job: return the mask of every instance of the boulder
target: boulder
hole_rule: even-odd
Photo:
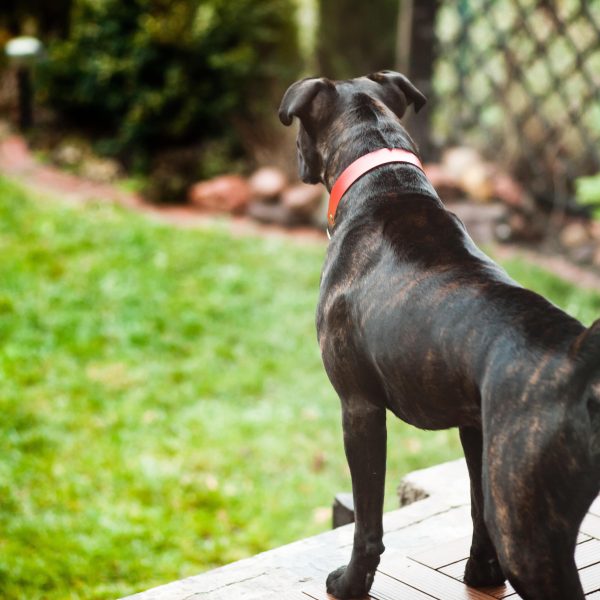
[[[476,201],[483,202],[488,202],[495,198],[511,206],[523,208],[531,204],[528,195],[519,183],[492,163],[485,161],[477,151],[468,147],[454,147],[445,151],[442,157],[442,163],[438,167],[442,174],[442,183],[446,185],[452,184]],[[439,174],[434,171],[432,173],[440,178]]]
[[[600,247],[596,246],[594,253],[594,255],[592,261],[595,266],[600,268]]]
[[[194,206],[211,211],[237,213],[243,212],[246,208],[251,198],[251,191],[249,183],[242,177],[237,175],[222,175],[209,180],[197,183],[191,186],[188,193],[188,199]]]
[[[592,238],[596,241],[600,241],[600,221],[598,220],[592,220],[589,224],[589,233]]]
[[[447,197],[448,193],[458,195],[462,193],[479,202],[488,202],[492,200],[495,194],[494,178],[496,170],[495,166],[483,160],[482,156],[474,149],[469,147],[454,147],[448,149],[443,153],[441,163],[437,165],[427,165],[426,172],[432,182],[436,188],[441,185],[440,195]]]
[[[82,161],[80,170],[83,177],[102,183],[108,183],[116,181],[121,174],[121,169],[117,161],[107,158],[95,158],[87,158]]]
[[[278,203],[273,203],[254,201],[248,205],[247,214],[251,217],[260,222],[270,224],[276,224],[285,227],[292,227],[309,223],[307,217],[294,212],[282,204]]]
[[[493,178],[493,183],[494,189],[493,193],[496,198],[508,205],[516,207],[520,207],[525,204],[529,205],[530,204],[527,192],[523,188],[517,181],[507,174],[503,172],[497,172]]]
[[[577,221],[573,221],[565,226],[560,233],[560,241],[568,250],[572,250],[587,243],[589,241],[589,237],[587,229],[583,223]]]
[[[506,222],[508,218],[508,208],[499,203],[479,204],[466,201],[451,203],[448,208],[458,216],[465,225],[471,236],[479,243],[486,244],[492,242],[497,235],[496,227]]]
[[[475,149],[468,147],[454,147],[444,150],[441,162],[449,175],[456,180],[460,180],[464,174],[475,164],[484,162],[480,154]]]
[[[455,200],[464,196],[464,194],[460,187],[459,183],[446,166],[440,163],[425,163],[424,168],[425,174],[440,196],[444,201]]]
[[[253,173],[249,180],[249,185],[253,198],[264,201],[267,200],[275,200],[285,189],[288,183],[287,177],[281,170],[274,167],[262,167]]]
[[[488,163],[480,162],[476,162],[464,169],[458,179],[461,187],[467,195],[479,202],[490,202],[494,196],[494,167]]]
[[[281,203],[293,213],[309,217],[313,215],[320,205],[322,197],[324,193],[324,189],[322,185],[312,185],[303,183],[299,183],[288,188],[281,194]]]
[[[582,264],[593,264],[596,250],[595,244],[587,242],[572,249],[569,253],[570,258],[576,262]]]
[[[80,164],[89,153],[89,149],[85,148],[82,143],[69,140],[62,142],[52,151],[52,158],[54,162],[63,167],[74,167]]]

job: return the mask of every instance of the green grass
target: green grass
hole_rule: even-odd
[[[196,231],[172,229],[103,202],[75,208],[39,199],[0,178],[0,598],[103,598],[119,596],[192,574],[329,528],[328,509],[335,492],[351,488],[342,448],[338,401],[323,374],[314,333],[314,310],[324,246],[303,247],[285,240],[236,238],[219,229]],[[395,486],[405,472],[461,455],[456,432],[421,432],[390,418],[390,448],[386,507],[396,507]],[[600,313],[600,295],[582,292],[538,270],[530,272],[518,261],[509,266],[520,280],[547,294],[589,322]]]

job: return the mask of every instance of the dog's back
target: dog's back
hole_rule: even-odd
[[[515,398],[522,396],[529,380],[534,377],[540,360],[549,361],[547,369],[566,371],[573,362],[569,350],[577,337],[586,330],[580,323],[537,294],[521,287],[474,245],[460,221],[435,198],[400,192],[395,198],[390,190],[394,176],[414,167],[400,165],[389,167],[387,174],[375,173],[352,192],[364,198],[367,187],[383,188],[384,202],[364,200],[362,213],[342,228],[330,245],[323,272],[318,317],[318,328],[321,347],[331,359],[343,351],[356,362],[369,365],[371,385],[376,385],[385,396],[388,407],[404,420],[427,429],[452,427],[467,422],[481,423],[481,403],[487,389],[490,399],[509,394]],[[503,381],[503,390],[492,390],[491,380]],[[388,178],[388,188],[381,180]],[[336,368],[330,374],[336,379]]]

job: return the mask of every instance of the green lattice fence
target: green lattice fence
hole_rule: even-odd
[[[434,78],[435,106],[433,129],[438,145],[469,144],[478,147],[489,157],[500,161],[525,182],[536,196],[556,204],[563,204],[571,199],[575,177],[600,171],[600,0],[442,0],[437,14],[436,37],[439,44]]]

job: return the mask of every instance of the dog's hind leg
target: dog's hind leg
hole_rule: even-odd
[[[509,528],[502,526],[501,537],[496,544],[502,568],[511,584],[523,600],[584,600],[584,595],[574,559],[574,544],[570,539],[570,535],[561,536],[557,531],[553,531],[553,524],[548,515],[540,511],[539,516],[539,528],[535,536],[524,534],[521,527]],[[492,504],[494,513],[503,512],[502,508]],[[502,538],[510,537],[510,542],[505,545],[501,542]],[[490,521],[490,531],[494,531],[494,524]],[[544,532],[544,524],[548,528]]]
[[[347,458],[351,473],[355,513],[355,528],[353,549],[349,564],[334,571],[327,577],[327,591],[339,599],[358,598],[363,597],[370,588],[384,547],[382,542],[383,532],[382,522],[386,456],[386,416],[384,407],[374,405],[370,399],[356,397],[342,401],[344,444]]]
[[[523,600],[584,600],[584,594],[577,570],[574,555],[578,529],[589,503],[581,501],[579,493],[585,486],[585,480],[568,474],[577,473],[578,465],[577,444],[568,439],[566,453],[561,446],[549,444],[526,445],[520,435],[534,437],[533,429],[519,426],[508,434],[504,432],[487,444],[487,459],[484,470],[485,518],[489,533],[494,543],[503,572]]]
[[[505,577],[500,567],[497,555],[484,520],[484,501],[482,485],[482,464],[483,442],[481,429],[470,427],[460,427],[459,431],[469,473],[471,494],[471,512],[473,524],[473,533],[469,559],[466,565],[464,579],[466,584],[474,587],[495,586],[500,585],[505,581]]]

